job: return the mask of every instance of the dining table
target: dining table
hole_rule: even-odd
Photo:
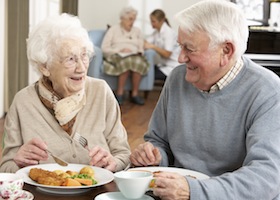
[[[98,186],[91,189],[85,192],[77,194],[72,195],[74,194],[68,195],[69,194],[64,195],[58,194],[52,194],[44,192],[38,189],[37,186],[32,185],[25,183],[23,189],[27,191],[28,191],[34,195],[34,200],[82,200],[94,200],[96,196],[103,193],[110,192],[119,192],[119,191],[114,181],[111,181],[111,182],[104,185]],[[152,197],[156,200],[160,200],[160,198],[153,195],[152,191],[149,191],[145,194]]]

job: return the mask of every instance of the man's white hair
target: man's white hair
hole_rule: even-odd
[[[245,17],[241,11],[236,4],[229,2],[225,0],[204,0],[183,10],[175,15],[175,19],[177,20],[182,31],[191,33],[197,31],[202,31],[207,33],[210,39],[209,49],[224,42],[232,42],[235,48],[235,52],[234,57],[237,58],[239,57],[246,51],[249,32],[247,22]]]

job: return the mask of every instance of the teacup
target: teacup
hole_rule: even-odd
[[[138,199],[142,197],[149,188],[150,183],[153,178],[153,176],[152,172],[138,171],[122,171],[114,173],[114,180],[118,187],[118,188],[125,198],[129,199]]]
[[[12,200],[17,199],[22,196],[24,192],[23,187],[24,183],[23,179],[20,175],[12,173],[0,173],[0,199],[7,199]]]

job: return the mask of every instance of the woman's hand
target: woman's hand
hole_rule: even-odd
[[[152,143],[148,142],[146,142],[144,143],[139,145],[132,153],[130,157],[131,163],[135,166],[142,166],[155,165],[159,165],[160,162],[162,158],[160,152],[158,148],[154,147]]]
[[[29,142],[22,145],[19,149],[14,158],[15,163],[21,168],[26,166],[39,164],[39,161],[43,160],[44,161],[48,159],[48,155],[45,150],[47,149],[47,144],[46,146],[45,142],[40,139],[36,138],[31,139]]]
[[[124,48],[120,50],[120,52],[125,53],[131,53],[132,51],[133,50],[126,48]]]
[[[153,49],[155,45],[146,41],[144,41],[144,49]]]
[[[180,200],[189,200],[190,196],[189,185],[185,177],[176,173],[166,172],[159,172],[161,173],[156,173],[154,174],[155,182],[155,187],[153,188],[153,192],[155,196],[159,196],[162,200],[175,200],[173,199]]]
[[[101,167],[102,167],[109,170],[113,172],[116,170],[117,164],[114,158],[111,154],[111,153],[104,149],[98,146],[96,146],[89,150],[89,155],[91,159],[90,161],[90,165]]]

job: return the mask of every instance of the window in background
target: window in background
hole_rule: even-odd
[[[279,32],[280,30],[280,0],[271,0],[270,7],[270,14],[269,25],[276,28]]]
[[[231,1],[236,3],[244,12],[248,20],[248,25],[268,25],[269,13],[269,0],[231,0]]]
[[[44,19],[48,16],[56,15],[60,13],[60,0],[46,0],[42,1],[34,0],[30,0],[29,3],[29,30],[31,30],[36,24]],[[30,66],[29,67],[29,84],[31,84],[38,80],[39,76],[35,70]]]
[[[154,1],[146,0],[129,0],[129,5],[133,7],[138,10],[138,14],[137,18],[135,22],[135,26],[139,27],[142,31],[143,35],[149,35],[153,30],[150,23],[150,19],[149,16],[150,14],[153,10],[158,8],[162,8],[162,0],[152,0]]]

